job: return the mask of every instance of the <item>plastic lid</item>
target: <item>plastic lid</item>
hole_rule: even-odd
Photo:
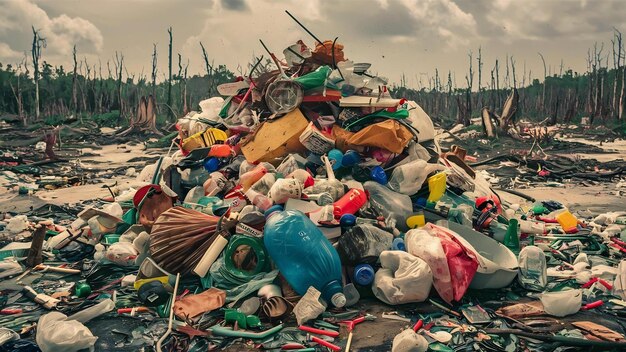
[[[373,282],[374,278],[374,270],[371,265],[367,264],[360,264],[355,268],[354,275],[355,282],[361,286],[365,286],[369,285]]]
[[[283,211],[283,207],[279,205],[274,205],[265,211],[264,215],[267,220],[272,214]]]
[[[339,308],[344,307],[347,301],[345,295],[342,293],[337,293],[333,295],[331,299],[331,303],[336,307]]]
[[[356,223],[356,216],[352,214],[345,214],[340,217],[340,225],[343,227],[347,227],[354,226]]]

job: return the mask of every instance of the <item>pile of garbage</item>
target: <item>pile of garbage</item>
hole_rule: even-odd
[[[255,75],[255,66],[248,76],[218,87],[221,95],[201,102],[201,111],[188,114],[177,122],[176,151],[145,167],[136,178],[144,184],[83,210],[70,222],[11,216],[0,225],[11,243],[0,249],[0,306],[0,351],[76,351],[86,348],[129,350],[203,350],[224,348],[236,343],[263,350],[348,351],[361,322],[373,331],[381,319],[402,322],[387,351],[524,350],[554,350],[555,346],[593,346],[603,349],[622,349],[626,345],[621,320],[626,306],[626,265],[621,259],[626,251],[626,213],[576,214],[555,201],[511,203],[491,188],[487,180],[468,165],[466,151],[457,147],[444,152],[435,141],[435,129],[429,116],[416,102],[390,96],[386,79],[368,73],[370,64],[350,61],[337,41],[318,42],[312,49],[300,41],[284,50],[283,62],[268,50],[278,70]],[[396,312],[378,315],[361,302],[375,302],[398,307]],[[612,314],[613,324],[597,318],[593,313]],[[568,320],[574,314],[586,314],[582,319]]]

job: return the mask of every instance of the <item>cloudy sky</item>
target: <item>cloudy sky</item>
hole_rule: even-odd
[[[543,67],[537,52],[541,52],[554,73],[558,71],[562,59],[565,68],[585,71],[587,49],[596,42],[605,42],[605,52],[609,53],[613,27],[626,32],[626,8],[623,1],[593,0],[367,0],[0,0],[0,63],[19,62],[30,47],[32,39],[31,25],[40,30],[48,42],[42,58],[55,65],[70,65],[72,45],[77,45],[79,55],[94,64],[100,59],[104,66],[118,51],[123,52],[129,72],[150,74],[153,43],[158,47],[160,79],[167,70],[167,27],[173,26],[175,57],[178,52],[190,63],[189,73],[204,71],[199,41],[203,42],[212,60],[225,64],[233,71],[249,62],[254,54],[264,53],[257,39],[263,39],[272,50],[278,53],[300,38],[311,46],[315,42],[284,13],[287,9],[321,39],[332,39],[337,36],[345,46],[346,57],[356,61],[373,63],[372,71],[398,82],[403,73],[410,87],[418,87],[434,74],[436,68],[446,76],[449,69],[454,72],[457,84],[464,85],[468,65],[468,50],[474,52],[474,63],[480,45],[484,60],[483,79],[485,83],[496,58],[503,62],[507,53],[515,59],[518,76],[522,75],[524,65],[534,78],[542,74]]]

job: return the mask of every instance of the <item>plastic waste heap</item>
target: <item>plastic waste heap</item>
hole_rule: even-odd
[[[305,215],[298,211],[281,211],[281,207],[272,207],[266,213],[267,220],[264,230],[264,243],[271,257],[282,274],[299,295],[305,294],[309,286],[313,286],[322,293],[322,298],[337,307],[344,307],[346,300],[342,288],[341,262],[338,253],[313,222]]]

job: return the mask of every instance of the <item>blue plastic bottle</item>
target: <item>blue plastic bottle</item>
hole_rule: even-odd
[[[336,250],[312,221],[300,211],[281,211],[280,207],[274,206],[266,211],[267,221],[264,230],[264,244],[269,254],[284,277],[299,295],[304,295],[311,285],[321,292],[323,299],[337,307],[344,307],[346,299],[343,293],[341,267],[340,259]]]

